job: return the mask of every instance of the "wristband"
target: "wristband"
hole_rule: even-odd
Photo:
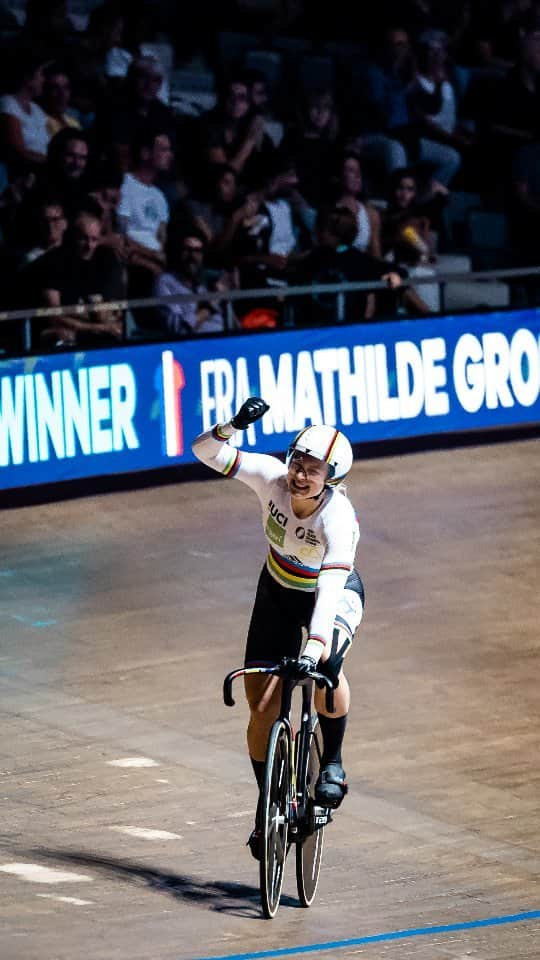
[[[214,427],[212,432],[215,439],[222,441],[225,441],[229,439],[237,432],[230,422],[223,424],[216,424]]]
[[[314,637],[309,637],[305,647],[302,653],[302,656],[308,657],[318,664],[321,655],[325,646],[324,640]]]

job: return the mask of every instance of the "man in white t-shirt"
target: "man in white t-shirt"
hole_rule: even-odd
[[[135,166],[132,172],[125,175],[121,189],[121,197],[117,212],[120,231],[127,237],[128,263],[146,267],[157,274],[165,264],[165,249],[166,230],[169,219],[169,208],[164,193],[153,184],[158,174],[168,171],[172,165],[173,154],[170,140],[167,134],[150,134],[140,139],[133,147],[133,154]]]

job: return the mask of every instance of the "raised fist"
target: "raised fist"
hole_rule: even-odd
[[[242,405],[240,409],[231,420],[231,425],[237,430],[245,430],[251,424],[260,419],[269,408],[269,406],[263,399],[256,397],[250,397]]]

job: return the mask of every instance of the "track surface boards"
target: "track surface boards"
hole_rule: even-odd
[[[237,481],[196,482],[3,512],[0,557],[0,810],[0,953],[3,960],[187,960],[201,957],[301,956],[441,960],[537,960],[540,950],[540,920],[527,914],[540,909],[539,569],[540,565],[539,442],[526,441],[357,462],[348,487],[363,529],[357,561],[368,589],[366,619],[346,664],[354,698],[344,757],[351,791],[327,832],[319,891],[310,911],[297,907],[293,858],[287,866],[282,904],[275,921],[261,919],[256,866],[245,847],[256,796],[244,744],[246,713],[240,690],[233,711],[221,704],[221,682],[226,672],[241,663],[251,601],[265,552],[256,498]],[[510,915],[516,919],[494,925],[466,924]]]

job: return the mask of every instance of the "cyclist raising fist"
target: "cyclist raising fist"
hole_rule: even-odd
[[[248,635],[245,656],[245,666],[275,664],[285,657],[297,658],[297,672],[302,673],[316,667],[335,683],[335,712],[330,715],[326,709],[323,690],[316,690],[315,699],[324,745],[321,772],[316,785],[316,801],[326,807],[337,808],[348,790],[342,763],[342,746],[351,694],[341,665],[363,615],[364,589],[353,562],[359,537],[358,520],[342,485],[353,463],[352,449],[345,435],[330,425],[309,426],[300,431],[289,447],[285,464],[272,456],[243,452],[228,444],[231,437],[262,417],[269,407],[260,397],[248,399],[229,423],[218,424],[195,439],[192,450],[198,459],[221,474],[241,480],[255,491],[262,506],[264,531],[268,542],[268,555],[259,579]],[[280,700],[279,680],[258,675],[245,677],[246,696],[251,710],[247,734],[249,755],[260,788],[264,771],[264,761],[270,728],[278,715]],[[259,829],[257,820],[249,844],[254,856],[259,856]],[[307,642],[301,654],[303,627],[307,630]]]

